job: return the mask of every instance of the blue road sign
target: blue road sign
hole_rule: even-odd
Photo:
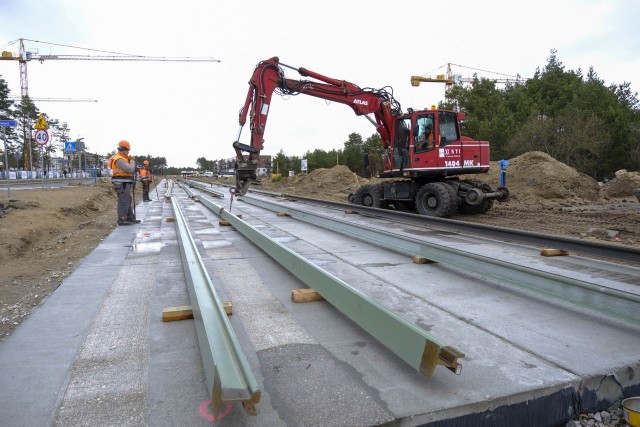
[[[0,120],[0,126],[12,127],[16,127],[17,125],[17,121],[15,120]]]
[[[64,152],[67,153],[72,153],[76,152],[76,142],[74,141],[66,141],[64,147]]]

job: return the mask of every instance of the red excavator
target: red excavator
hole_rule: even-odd
[[[362,88],[352,83],[327,77],[304,68],[297,68],[281,63],[278,56],[258,63],[249,82],[250,87],[239,117],[240,128],[237,141],[233,143],[236,154],[236,187],[233,192],[239,195],[245,195],[250,183],[256,180],[257,161],[264,142],[264,134],[273,93],[288,95],[304,94],[348,105],[356,115],[363,115],[374,125],[380,135],[384,149],[383,170],[380,174],[380,183],[361,185],[349,199],[351,203],[371,207],[404,210],[417,210],[420,214],[437,217],[450,217],[457,211],[466,214],[479,214],[487,212],[495,201],[504,202],[509,200],[509,190],[503,186],[493,189],[486,182],[460,179],[459,175],[487,173],[490,165],[490,149],[488,141],[476,141],[460,134],[460,121],[466,117],[463,112],[435,109],[403,112],[400,105],[387,89]],[[239,142],[242,129],[248,116],[250,120],[251,139],[248,145]],[[294,80],[285,77],[283,67],[295,70],[301,75],[315,80]]]

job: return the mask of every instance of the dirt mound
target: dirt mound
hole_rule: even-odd
[[[286,185],[290,185],[303,190],[319,190],[343,192],[353,192],[360,185],[367,182],[366,180],[359,180],[353,172],[347,166],[339,165],[329,169],[322,168],[315,170],[308,174],[302,173],[290,178]]]
[[[570,200],[576,203],[592,202],[598,200],[600,187],[596,180],[584,174],[557,160],[545,153],[537,151],[532,151],[509,160],[509,164],[506,168],[506,185],[510,190],[513,200],[526,204],[538,204],[545,200]],[[483,175],[475,175],[476,179],[485,181],[495,188],[500,185],[500,173],[499,162],[491,162],[490,173]]]
[[[604,197],[608,198],[629,197],[635,195],[634,189],[640,189],[640,172],[628,172],[625,170],[620,170],[616,172],[614,179],[609,181],[605,184],[603,189]]]
[[[367,179],[358,177],[346,166],[340,165],[330,168],[320,168],[308,173],[300,173],[291,177],[284,177],[278,182],[274,183],[266,179],[261,180],[260,188],[265,190],[276,191],[283,193],[301,196],[317,197],[340,202],[347,202],[349,194],[353,194],[359,186],[368,183]]]

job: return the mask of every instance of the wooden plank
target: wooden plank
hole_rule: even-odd
[[[223,305],[225,312],[228,316],[232,315],[233,306],[232,303],[228,302],[224,302]]]
[[[569,255],[569,252],[565,250],[543,248],[540,253],[540,255],[549,257],[550,256],[565,256]]]
[[[436,261],[431,260],[425,257],[418,256],[414,256],[413,259],[413,263],[418,264],[429,264],[436,263]]]
[[[193,319],[193,314],[191,306],[180,306],[176,307],[168,307],[163,309],[162,320],[165,322],[183,320],[189,319]],[[232,303],[228,302],[224,302],[223,305],[225,312],[228,316],[232,315],[233,307]]]
[[[172,307],[164,308],[162,314],[162,318],[163,322],[175,321],[189,319],[193,319],[193,314],[191,306],[180,306],[178,307]]]
[[[291,291],[291,300],[296,303],[303,302],[321,301],[325,300],[321,295],[312,289],[295,289]]]
[[[288,213],[282,212],[277,212],[277,216],[282,217],[288,217],[289,215]]]

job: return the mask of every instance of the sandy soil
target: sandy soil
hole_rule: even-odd
[[[74,269],[82,258],[89,254],[116,226],[116,196],[107,180],[94,185],[72,186],[59,189],[31,190],[14,190],[9,200],[6,190],[0,194],[0,263],[2,267],[0,278],[0,342],[5,338],[49,295],[53,292]],[[495,204],[493,209],[484,215],[456,216],[455,219],[572,237],[590,239],[640,247],[640,203],[632,191],[640,186],[640,173],[620,171],[612,182],[601,184],[542,153],[532,152],[511,160],[507,172],[507,183],[513,198],[507,203]],[[329,169],[322,169],[284,179],[279,183],[264,182],[261,188],[269,190],[345,202],[349,194],[368,180],[358,178],[343,165]],[[490,173],[473,179],[482,179],[497,188],[500,181],[499,169],[496,164]]]

